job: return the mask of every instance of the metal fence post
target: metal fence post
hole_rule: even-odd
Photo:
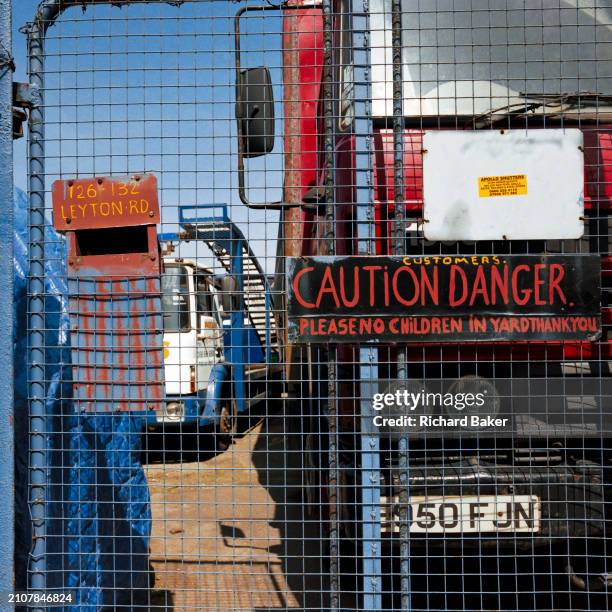
[[[12,591],[14,583],[14,499],[13,384],[13,200],[12,105],[12,38],[11,34],[12,18],[11,0],[0,0],[0,183],[0,240],[3,245],[3,256],[0,260],[0,282],[5,298],[0,303],[0,325],[3,331],[0,341],[0,358],[4,374],[0,381],[0,479],[0,495],[2,499],[2,519],[0,523],[0,559],[2,559],[2,568],[0,572],[0,592]],[[11,609],[8,605],[1,609]]]
[[[338,425],[338,349],[333,343],[328,348],[328,399],[327,403],[329,479],[329,524],[330,588],[330,600],[329,611],[334,612],[340,609],[340,559],[339,514],[340,510],[339,485],[340,474],[339,470]],[[322,0],[324,49],[324,62],[322,83],[323,93],[325,175],[324,183],[326,208],[325,213],[325,254],[331,256],[336,254],[335,227],[336,200],[335,187],[335,135],[333,110],[333,9],[331,0]]]
[[[380,503],[381,492],[380,453],[380,441],[372,422],[373,412],[371,402],[367,396],[378,376],[378,350],[371,346],[361,346],[359,352],[361,390],[360,414],[361,454],[361,495],[363,586],[363,610],[382,610],[381,536]],[[358,254],[374,255],[373,170],[371,100],[371,58],[369,42],[369,0],[353,0],[352,5],[354,63],[355,145],[355,183],[358,242]]]
[[[393,139],[394,161],[394,214],[392,250],[393,255],[405,255],[406,230],[404,187],[404,150],[403,143],[405,127],[403,108],[402,15],[401,0],[392,0],[392,48],[393,70]],[[399,495],[400,559],[401,609],[405,611],[411,610],[410,591],[410,560],[408,495],[409,443],[407,435],[402,435],[398,441]],[[402,381],[408,378],[406,354],[406,347],[399,347],[397,355],[397,380]]]
[[[28,291],[29,376],[30,468],[30,510],[32,522],[32,541],[29,570],[31,576],[29,585],[33,591],[44,591],[46,583],[46,533],[45,516],[47,449],[45,394],[45,310],[44,287],[44,199],[45,195],[44,172],[44,117],[41,97],[34,99],[29,117],[28,145],[29,149],[29,257],[30,261]],[[43,86],[43,53],[44,27],[38,19],[28,31],[28,46],[30,83],[41,95]]]

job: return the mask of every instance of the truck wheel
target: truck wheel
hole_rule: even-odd
[[[225,400],[221,407],[219,420],[215,434],[215,442],[217,450],[222,451],[226,450],[232,444],[233,438],[237,431],[237,405],[235,401],[231,400]]]

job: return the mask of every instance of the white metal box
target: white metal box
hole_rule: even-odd
[[[536,130],[482,131],[433,131],[424,133],[423,157],[424,236],[429,240],[452,241],[550,239],[578,239],[584,233],[584,164],[582,131],[575,129],[540,129]]]

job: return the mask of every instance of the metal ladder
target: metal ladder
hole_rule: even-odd
[[[276,319],[270,303],[266,304],[266,288],[265,275],[243,240],[242,247],[244,296],[244,304],[251,323],[255,329],[261,342],[265,347],[266,341],[266,326],[269,322],[269,334],[270,350],[278,350],[278,343]],[[205,241],[225,270],[230,273],[231,257],[227,250],[214,241]],[[266,315],[266,309],[271,309],[267,319]]]
[[[200,240],[208,246],[226,272],[231,273],[231,257],[230,248],[232,242],[239,241],[241,246],[242,267],[244,294],[243,296],[245,308],[250,322],[255,330],[262,345],[273,352],[278,352],[277,318],[272,307],[271,289],[265,274],[242,232],[229,218],[226,205],[200,205],[196,206],[179,206],[179,222],[182,230],[181,237],[185,239]],[[209,217],[197,217],[197,212],[203,209],[218,211],[217,215]],[[196,215],[191,216],[186,213],[190,210],[196,211]]]

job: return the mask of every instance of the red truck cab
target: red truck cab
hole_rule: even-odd
[[[406,0],[401,3],[401,118],[395,111],[391,0],[370,0],[367,7],[370,66],[354,65],[353,1],[332,1],[332,51],[325,48],[324,8],[321,1],[289,1],[283,10],[284,116],[284,176],[281,257],[360,256],[356,195],[358,156],[369,159],[373,194],[370,222],[374,230],[374,256],[391,256],[396,212],[395,186],[402,182],[403,256],[420,258],[550,256],[599,258],[601,332],[579,339],[501,336],[470,341],[448,338],[377,343],[378,378],[395,381],[400,353],[412,381],[454,380],[456,385],[486,385],[522,379],[555,386],[554,392],[524,399],[546,407],[554,394],[565,416],[571,411],[571,385],[589,380],[599,428],[545,429],[493,438],[479,431],[456,437],[414,435],[409,438],[408,499],[418,500],[410,505],[410,542],[415,558],[425,559],[425,569],[466,550],[495,550],[500,564],[528,551],[533,563],[551,562],[573,589],[605,592],[610,583],[609,550],[611,442],[609,425],[603,416],[610,406],[609,281],[612,269],[609,247],[609,214],[612,192],[612,85],[606,52],[612,40],[604,9],[561,8],[554,14],[540,7],[512,9],[505,0],[493,0],[480,10],[461,0],[445,8]],[[514,236],[428,240],[424,182],[435,182],[436,170],[424,166],[425,135],[440,132],[465,133],[468,142],[474,133],[529,134],[542,131],[563,137],[578,129],[583,176],[579,237],[563,231],[557,201],[542,202],[544,233],[525,231]],[[360,383],[360,344],[356,341],[336,346],[341,485],[340,523],[349,540],[359,538],[360,403],[364,386]],[[312,498],[327,502],[326,444],[314,435],[327,429],[322,416],[326,390],[328,346],[289,347],[284,358],[293,363],[292,376],[296,397],[322,399],[301,402],[306,450],[310,454]],[[435,516],[429,529],[411,528],[431,511],[428,500],[438,500],[433,512],[453,500],[476,496],[505,500],[508,495],[537,500],[539,521],[529,529],[487,530],[447,529]],[[397,520],[399,500],[398,436],[388,431],[380,436],[382,539],[393,548],[401,545]],[[356,82],[369,78],[369,151],[358,148],[364,134],[355,133]],[[330,118],[332,124],[334,229],[330,254],[328,186]],[[565,167],[548,167],[545,183],[559,182]],[[399,145],[393,131],[401,124],[404,132]],[[438,169],[441,182],[448,169],[443,162]],[[571,31],[564,25],[570,16],[575,27]]]

